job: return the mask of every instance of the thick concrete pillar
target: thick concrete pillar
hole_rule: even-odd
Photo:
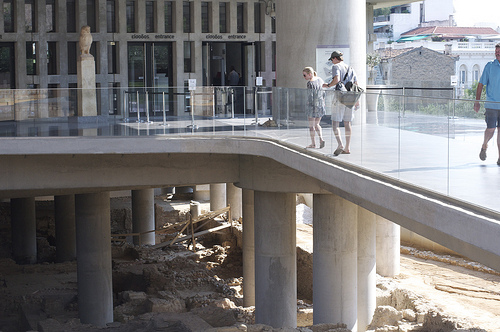
[[[210,209],[211,211],[215,211],[223,208],[227,206],[226,203],[226,184],[224,183],[217,183],[213,184],[210,184]]]
[[[35,199],[33,196],[28,198],[19,198],[11,199],[10,203],[11,215],[11,224],[12,250],[13,258],[17,264],[32,264],[36,263],[37,259],[36,225]]]
[[[242,235],[243,259],[243,306],[247,307],[251,306],[255,306],[255,252],[254,221],[254,190],[243,189],[242,192],[243,231]]]
[[[255,207],[254,211],[255,233],[255,323],[260,324],[265,324],[276,328],[297,326],[297,285],[296,252],[295,194],[283,193],[277,193],[254,191],[254,198]]]
[[[155,245],[155,233],[150,231],[156,230],[155,229],[154,194],[154,189],[142,189],[140,190],[132,190],[132,223],[133,233],[140,233],[149,232],[142,235],[139,237],[134,236],[134,245]]]
[[[314,226],[313,239],[313,301],[314,307],[313,320],[314,324],[327,323],[342,323],[347,324],[347,328],[355,332],[357,331],[357,213],[358,206],[336,195],[315,194],[313,200],[313,222]]]
[[[77,258],[78,306],[80,322],[84,324],[92,324],[98,326],[104,326],[108,323],[113,322],[113,304],[112,281],[111,251],[110,200],[109,192],[89,194],[79,194],[75,196],[75,207]]]
[[[237,187],[232,183],[227,183],[226,185],[227,205],[230,205],[231,209],[231,216],[233,220],[238,220],[241,216],[242,218],[242,189]]]
[[[359,83],[364,87],[366,86],[366,0],[316,0],[312,5],[310,1],[298,0],[276,0],[276,59],[288,59],[284,61],[278,61],[276,70],[277,86],[282,87],[305,88],[305,84],[297,79],[297,74],[289,68],[302,68],[312,65],[319,74],[328,63],[329,54],[322,53],[322,45],[334,47],[343,51],[347,49],[344,53],[346,62],[354,68],[357,73]],[[313,17],[313,20],[303,20],[306,12],[308,17]],[[332,77],[321,77],[326,80]]]
[[[209,201],[210,199],[210,187],[208,184],[205,184],[201,185],[196,185],[194,188],[194,200],[200,202],[205,201]]]
[[[358,206],[358,270],[357,274],[358,278],[358,290],[357,294],[358,306],[358,332],[362,332],[366,331],[366,327],[371,323],[376,306],[376,214]]]
[[[378,274],[385,277],[394,277],[400,273],[400,226],[382,217],[378,216],[376,218],[376,269]]]
[[[57,262],[71,261],[76,258],[76,237],[75,214],[75,196],[73,195],[54,196],[55,221],[56,251],[56,258]]]

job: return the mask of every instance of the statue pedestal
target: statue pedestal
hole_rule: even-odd
[[[96,94],[95,71],[95,63],[93,55],[81,55],[77,62],[78,105],[78,116],[97,116],[97,103]]]

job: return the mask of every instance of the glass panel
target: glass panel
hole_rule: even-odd
[[[184,1],[183,4],[183,32],[186,33],[191,33],[192,31],[192,24],[191,20],[192,10],[191,6],[192,2]]]
[[[57,42],[48,42],[47,45],[47,65],[48,75],[57,75],[58,73],[58,69],[57,71],[58,66],[57,51]]]
[[[67,25],[67,32],[76,32],[76,7],[75,0],[68,0],[66,1]]]
[[[258,2],[254,4],[254,32],[256,33],[260,33],[264,32],[263,25],[262,15],[262,11],[263,3],[259,2]]]
[[[108,33],[112,33],[116,32],[116,7],[115,0],[107,0],[107,31]]]
[[[25,0],[25,4],[24,8],[25,12],[25,31],[28,32],[34,32],[36,31],[36,27],[35,12],[36,14],[34,0]]]
[[[4,32],[8,33],[9,32],[14,32],[14,11],[13,0],[4,0],[3,3],[4,24]]]
[[[194,42],[185,41],[184,44],[184,72],[192,72],[192,43]]]
[[[15,62],[14,43],[0,43],[0,89],[15,89]]]
[[[146,1],[146,32],[151,33],[155,32],[155,19],[154,2],[152,1]]]
[[[126,9],[127,23],[127,33],[134,33],[136,32],[135,23],[135,1],[127,1]]]
[[[37,47],[37,43],[33,42],[26,42],[26,67],[27,75],[36,75],[37,73],[36,63]]]
[[[68,50],[68,74],[72,75],[76,75],[77,73],[77,67],[78,47],[78,42],[68,42],[67,46]]]
[[[245,33],[246,31],[245,7],[245,3],[237,3],[237,32],[240,33]]]
[[[144,48],[145,48],[143,43],[128,43],[128,61],[129,83],[129,87],[145,87],[144,58],[145,60]]]
[[[49,32],[55,32],[56,30],[56,15],[55,0],[46,0],[46,31]]]
[[[98,31],[97,18],[96,12],[97,14],[96,4],[95,0],[87,0],[87,25],[91,27],[91,32],[95,32]]]
[[[166,33],[170,33],[174,32],[173,11],[173,2],[171,1],[165,1],[165,11],[164,15],[165,25],[165,31]]]
[[[202,32],[205,33],[210,33],[211,31],[211,3],[207,2],[202,2],[201,5],[201,18]]]
[[[227,30],[228,21],[227,23],[227,11],[228,5],[226,2],[223,2],[219,3],[219,32],[221,33],[225,33],[229,32]]]
[[[117,43],[119,42],[108,42],[108,74],[117,74],[118,72],[118,68],[117,59],[118,61],[117,54]]]

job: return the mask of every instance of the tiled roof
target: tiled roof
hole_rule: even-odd
[[[500,35],[497,31],[491,28],[487,27],[449,27],[432,26],[428,27],[421,27],[410,30],[400,35],[403,36],[426,35],[438,35],[442,36],[451,37],[473,35],[475,36],[480,35]]]
[[[379,49],[375,51],[380,55],[381,59],[387,59],[395,57],[410,51],[414,49],[414,47],[408,47],[410,48],[399,49],[395,49],[389,48]]]

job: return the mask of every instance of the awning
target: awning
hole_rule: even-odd
[[[431,35],[417,35],[415,36],[408,36],[402,37],[395,42],[403,42],[419,40],[429,37]]]

